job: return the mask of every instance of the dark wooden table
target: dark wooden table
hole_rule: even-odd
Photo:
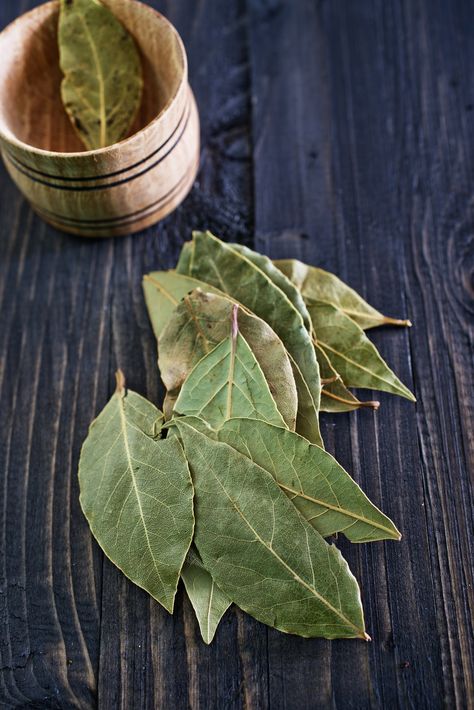
[[[378,708],[462,708],[474,706],[473,593],[473,496],[468,473],[474,449],[472,352],[474,237],[474,8],[469,0],[172,0],[154,3],[180,30],[188,51],[191,80],[203,119],[201,168],[195,187],[183,205],[163,223],[136,236],[112,240],[81,240],[58,233],[39,221],[1,168],[0,181],[0,470],[2,487],[0,601],[1,707],[137,709]],[[417,405],[383,395],[381,411],[324,417],[323,430],[328,447],[403,530],[403,542],[357,546],[340,543],[361,585],[371,642],[304,640],[271,630],[235,610],[228,612],[211,647],[202,644],[189,604],[181,590],[173,617],[125,579],[104,557],[92,539],[78,504],[77,457],[89,423],[111,394],[115,367],[123,367],[130,386],[159,403],[163,395],[155,362],[155,347],[141,292],[141,274],[151,269],[172,267],[182,243],[198,227],[210,228],[225,239],[242,241],[274,257],[297,257],[337,272],[384,312],[409,316],[416,326],[409,331],[373,332],[376,343],[417,395]],[[1,26],[38,2],[31,0],[1,0]]]

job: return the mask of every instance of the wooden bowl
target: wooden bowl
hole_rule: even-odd
[[[144,74],[144,88],[142,105],[129,137],[108,147],[91,151],[84,150],[62,106],[60,92],[61,75],[57,44],[58,2],[48,2],[23,15],[5,29],[0,35],[0,149],[10,175],[37,213],[57,229],[84,236],[108,236],[132,233],[153,224],[169,213],[184,199],[195,179],[199,157],[199,122],[196,104],[187,80],[187,60],[182,42],[176,30],[160,13],[135,0],[103,0],[133,36],[140,51]]]

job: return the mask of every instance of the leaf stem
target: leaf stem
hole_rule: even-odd
[[[338,401],[344,404],[350,405],[356,407],[364,407],[371,408],[376,411],[380,406],[380,401],[361,401],[357,399],[353,401],[340,397],[330,392],[326,392],[323,388],[321,394],[327,397]]]
[[[115,393],[121,395],[122,397],[124,393],[125,393],[126,385],[125,377],[123,371],[120,369],[118,369],[115,374],[116,380],[116,388]]]
[[[384,324],[405,327],[412,327],[412,322],[408,319],[397,319],[389,317],[384,316],[383,323]]]

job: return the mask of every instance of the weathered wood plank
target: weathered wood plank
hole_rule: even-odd
[[[372,497],[394,518],[404,534],[403,542],[344,549],[362,587],[372,645],[342,643],[304,642],[305,663],[291,664],[303,654],[300,641],[269,633],[271,707],[420,707],[465,706],[473,697],[472,590],[472,495],[467,472],[472,426],[472,311],[469,273],[472,263],[472,137],[467,130],[472,82],[464,71],[472,60],[472,24],[467,21],[467,3],[375,3],[251,2],[250,49],[254,138],[256,244],[273,257],[295,256],[337,272],[384,312],[405,313],[416,323],[411,332],[374,333],[377,344],[406,380],[413,383],[418,399],[417,407],[384,396],[379,414],[362,413],[326,418],[326,442]]]
[[[188,51],[191,81],[201,108],[203,143],[200,177],[190,197],[170,218],[144,235],[112,241],[80,241],[54,232],[34,217],[3,171],[0,176],[2,187],[0,322],[3,337],[0,345],[2,434],[1,463],[3,491],[2,543],[4,568],[1,574],[2,665],[0,701],[10,706],[61,707],[199,707],[241,707],[241,677],[250,663],[240,656],[239,643],[253,622],[239,619],[230,611],[212,648],[202,645],[189,605],[180,593],[173,618],[132,585],[106,560],[92,540],[79,507],[76,473],[80,446],[90,422],[112,393],[114,368],[122,366],[131,386],[159,403],[162,395],[156,364],[156,349],[141,294],[141,275],[150,269],[173,267],[182,241],[189,238],[191,229],[205,226],[241,242],[249,238],[252,222],[249,123],[249,81],[242,2],[222,7],[208,1],[192,7],[187,3],[150,3],[165,12],[181,31]],[[5,25],[19,13],[39,3],[33,0],[19,4],[7,0],[0,9],[0,25]]]

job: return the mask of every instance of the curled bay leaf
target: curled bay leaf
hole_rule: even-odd
[[[117,390],[107,405],[92,424],[82,448],[79,466],[80,502],[93,534],[105,553],[117,567],[136,584],[144,589],[172,613],[179,576],[193,537],[194,522],[192,481],[182,447],[177,436],[161,440],[157,438],[162,417],[161,413],[149,402],[138,394],[125,389],[123,375],[119,372],[117,376]]]
[[[174,312],[167,326],[162,332],[159,342],[159,366],[162,379],[168,391],[165,411],[168,420],[182,385],[188,375],[199,361],[203,357],[228,336],[234,303],[226,297],[216,294],[209,294],[198,289],[185,296]],[[298,398],[290,361],[282,342],[266,322],[240,307],[239,312],[239,329],[248,344],[262,371],[276,405],[286,425],[291,429],[295,428]]]
[[[274,284],[282,290],[302,317],[306,327],[310,331],[312,327],[311,320],[304,301],[302,295],[288,277],[284,274],[282,270],[278,269],[268,257],[252,250],[245,246],[233,242],[230,246],[244,256],[271,279]],[[189,256],[192,254],[190,250]]]
[[[220,589],[204,566],[196,548],[192,544],[181,573],[185,588],[197,618],[203,640],[207,645],[212,642],[217,628],[222,618],[232,602]]]
[[[193,232],[193,257],[190,261],[191,275],[213,285],[229,295],[268,323],[281,339],[286,349],[296,364],[311,400],[314,413],[311,423],[312,429],[307,429],[306,434],[311,441],[320,442],[320,436],[318,419],[320,396],[319,368],[310,335],[304,324],[303,318],[285,294],[269,277],[247,258],[208,232]]]
[[[339,308],[362,328],[367,329],[382,325],[411,326],[410,321],[391,318],[384,315],[371,306],[354,290],[333,274],[322,269],[307,265],[297,260],[291,259],[273,261],[278,269],[287,276],[300,292],[305,300],[324,301]]]
[[[247,417],[264,420],[280,426],[286,426],[283,418],[278,410],[262,371],[257,360],[245,339],[239,331],[238,318],[238,306],[233,304],[228,326],[230,333],[225,339],[199,361],[187,377],[175,405],[175,411],[180,414],[202,417],[212,428],[220,428],[224,422],[233,417]]]
[[[359,387],[380,390],[404,397],[412,401],[416,401],[413,395],[388,366],[360,327],[339,309],[329,304],[321,302],[308,302],[308,307],[314,326],[318,345],[322,348],[336,371],[340,374],[345,385],[349,387]]]
[[[111,11],[98,0],[61,0],[58,31],[60,66],[64,76],[61,86],[61,96],[65,108],[78,135],[89,150],[101,148],[113,144],[126,136],[135,118],[141,102],[143,80],[141,63],[137,48],[132,37]]]
[[[195,543],[204,565],[225,595],[245,611],[259,620],[282,631],[308,637],[321,636],[326,638],[355,637],[367,639],[358,585],[339,551],[331,545],[304,519],[268,472],[226,444],[213,441],[178,418],[176,421],[191,468],[195,487],[196,513]]]

